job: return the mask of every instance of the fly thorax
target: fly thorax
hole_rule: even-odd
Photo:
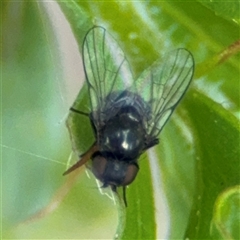
[[[120,113],[113,118],[109,120],[103,130],[101,131],[100,146],[101,151],[105,151],[110,152],[118,159],[133,159],[139,156],[144,146],[145,132],[143,126],[142,121],[139,115],[133,111],[127,111],[123,109]]]

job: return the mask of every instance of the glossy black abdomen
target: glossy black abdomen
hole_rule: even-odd
[[[145,130],[143,125],[142,118],[137,110],[134,106],[125,106],[120,109],[116,115],[108,120],[103,128],[101,129],[100,133],[99,144],[101,153],[111,154],[115,158],[119,160],[132,160],[138,157],[141,153],[144,148]]]

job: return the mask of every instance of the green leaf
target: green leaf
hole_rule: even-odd
[[[64,105],[62,111],[58,111],[57,106],[60,99],[59,93],[62,81],[60,69],[56,67],[58,63],[59,53],[57,53],[55,46],[55,38],[45,21],[41,21],[47,17],[46,12],[42,11],[36,2],[29,3],[19,2],[5,2],[2,11],[3,20],[2,25],[3,39],[2,70],[3,68],[2,83],[2,140],[1,144],[3,160],[2,164],[3,174],[3,193],[4,215],[6,219],[6,224],[15,224],[46,204],[49,196],[53,190],[62,183],[61,179],[55,179],[55,181],[51,181],[51,175],[61,170],[65,166],[64,159],[67,155],[66,149],[59,149],[59,144],[63,144],[62,138],[59,141],[59,131],[63,125],[57,124],[64,111]],[[17,8],[15,18],[11,15],[15,8]],[[61,133],[66,136],[66,130]],[[47,33],[47,39],[44,33]]]
[[[215,14],[227,19],[233,20],[239,24],[240,22],[240,13],[239,15],[240,8],[240,4],[238,0],[225,2],[227,1],[223,0],[215,0],[203,1],[199,0],[199,2],[207,7],[212,10]]]
[[[59,1],[60,6],[70,25],[78,45],[80,54],[84,35],[94,25],[102,25],[115,38],[126,54],[131,66],[135,77],[166,52],[181,47],[187,48],[193,53],[196,64],[196,77],[185,97],[160,135],[160,144],[140,159],[140,171],[136,179],[127,189],[128,208],[124,208],[118,202],[114,204],[110,191],[105,192],[108,196],[99,194],[93,176],[90,180],[85,174],[79,174],[79,179],[75,180],[76,185],[69,184],[62,175],[67,166],[78,159],[75,155],[67,162],[71,148],[70,139],[65,126],[64,119],[76,96],[68,91],[68,85],[73,75],[66,75],[67,65],[74,65],[73,71],[81,65],[70,58],[69,64],[63,64],[64,49],[60,43],[62,38],[56,33],[57,26],[63,27],[59,20],[52,22],[53,14],[46,14],[49,3],[27,2],[17,2],[9,1],[2,4],[2,17],[3,41],[1,66],[3,70],[2,85],[2,162],[3,237],[18,239],[60,238],[103,239],[114,237],[125,239],[159,239],[163,238],[176,239],[213,239],[224,236],[220,230],[227,229],[235,239],[237,211],[231,210],[232,200],[223,195],[239,183],[239,117],[239,53],[230,54],[228,60],[217,65],[211,60],[227,49],[240,38],[238,26],[233,22],[224,19],[229,10],[224,10],[224,16],[218,16],[200,3],[176,1],[123,2],[115,1],[107,2]],[[92,129],[87,119],[70,113],[67,124],[72,128],[74,142],[73,147],[79,151],[85,151],[93,141]],[[86,85],[75,104],[87,107]],[[50,206],[44,214],[27,222],[22,222],[46,206]],[[71,86],[78,93],[81,76]],[[211,61],[211,69],[198,67]],[[224,199],[225,208],[219,208],[219,199]],[[65,46],[70,47],[76,43],[68,42]],[[63,199],[65,190],[70,193]],[[65,36],[72,34],[68,32]]]
[[[62,174],[66,169],[68,160],[71,150],[71,144],[65,122],[66,117],[74,98],[69,93],[68,83],[71,79],[64,79],[66,71],[62,66],[63,62],[63,51],[59,52],[59,45],[56,28],[52,29],[52,23],[49,18],[49,13],[40,2],[4,2],[4,8],[0,9],[3,17],[3,52],[1,66],[3,70],[1,95],[2,105],[2,140],[1,144],[2,200],[3,229],[1,233],[4,239],[43,239],[68,238],[77,239],[80,235],[83,239],[94,238],[109,238],[114,234],[115,228],[108,228],[109,224],[117,220],[112,201],[100,194],[96,187],[94,178],[90,179],[83,173],[75,187],[69,188]],[[71,189],[70,193],[61,203],[61,190],[63,186],[67,186],[63,191],[67,192]],[[52,201],[52,205],[39,214],[33,215],[48,205]],[[100,230],[91,231],[93,227]],[[92,207],[86,208],[86,203]]]
[[[210,235],[210,228],[213,215],[214,204],[219,194],[226,189],[239,183],[239,149],[238,145],[239,141],[239,127],[238,120],[219,105],[215,103],[210,99],[203,95],[196,92],[191,93],[187,95],[192,100],[187,102],[189,113],[194,119],[195,130],[197,145],[197,152],[196,156],[198,172],[198,180],[196,188],[197,190],[195,197],[196,201],[194,203],[192,210],[192,214],[189,220],[188,230],[186,234],[186,238],[209,239]]]
[[[214,206],[214,213],[211,226],[211,233],[213,237],[213,238],[220,239],[239,239],[240,237],[239,226],[240,219],[240,215],[235,213],[239,212],[240,206],[240,186],[238,185],[233,187],[229,188],[218,196]]]

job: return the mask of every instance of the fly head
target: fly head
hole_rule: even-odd
[[[129,162],[125,160],[119,160],[112,157],[111,155],[105,154],[104,155],[99,152],[98,152],[93,155],[92,159],[93,163],[92,166],[92,171],[96,178],[98,179],[102,182],[104,187],[111,186],[113,189],[120,186],[126,186],[130,184],[135,178],[137,174],[139,169],[138,165],[136,161],[137,160]]]

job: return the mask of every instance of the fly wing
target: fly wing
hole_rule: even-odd
[[[84,68],[87,80],[88,86],[91,105],[92,115],[94,123],[97,127],[103,123],[105,119],[104,112],[106,112],[106,106],[110,104],[126,89],[133,84],[131,71],[128,63],[123,52],[114,39],[108,34],[104,28],[100,27],[92,27],[87,34],[84,40],[83,47],[83,56]]]
[[[189,85],[193,75],[194,69],[194,61],[193,57],[191,53],[185,49],[178,49],[168,53],[163,59],[158,60],[150,67],[142,73],[135,83],[135,86],[139,95],[142,97],[145,102],[149,104],[151,110],[150,112],[150,116],[147,116],[148,119],[146,128],[148,135],[152,138],[156,138],[161,131],[174,110],[186,91]]]

